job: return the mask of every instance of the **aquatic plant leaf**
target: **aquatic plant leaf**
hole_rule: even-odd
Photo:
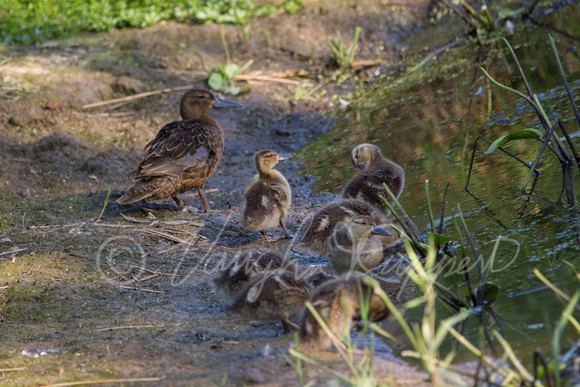
[[[484,154],[489,154],[495,151],[496,149],[513,140],[519,139],[534,138],[541,138],[543,133],[541,130],[537,129],[527,128],[514,133],[509,134],[501,137],[494,141],[489,148]]]

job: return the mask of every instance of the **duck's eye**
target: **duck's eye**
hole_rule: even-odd
[[[205,98],[205,95],[200,95],[199,98],[203,98],[201,99]]]

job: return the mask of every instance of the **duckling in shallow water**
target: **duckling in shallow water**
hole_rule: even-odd
[[[289,183],[281,173],[273,168],[276,164],[292,157],[287,155],[280,155],[272,150],[261,150],[255,154],[255,163],[259,176],[258,180],[249,185],[244,193],[243,228],[249,231],[259,231],[263,236],[266,241],[267,239],[265,231],[276,227],[280,225],[284,231],[285,238],[290,238],[284,222],[284,220],[291,203],[291,191]]]
[[[238,292],[248,283],[259,276],[266,274],[272,271],[281,269],[285,271],[294,272],[301,271],[295,264],[288,259],[280,251],[262,249],[261,250],[247,251],[238,254],[227,263],[217,274],[213,280],[215,290],[228,298],[233,299]]]
[[[383,157],[381,151],[377,146],[370,144],[361,144],[354,148],[351,153],[351,160],[352,164],[361,170],[345,187],[342,194],[343,198],[360,200],[378,209],[384,214],[389,215],[390,211],[383,201],[380,196],[384,196],[391,204],[392,200],[384,188],[382,183],[386,183],[389,188],[396,198],[399,198],[404,188],[405,174],[403,169],[397,164]]]
[[[332,331],[340,337],[345,337],[349,334],[354,322],[361,320],[361,301],[369,299],[368,316],[369,321],[381,321],[387,318],[390,313],[384,301],[376,294],[371,286],[364,283],[364,276],[355,276],[350,274],[327,282],[313,291],[309,300],[317,312],[325,321]],[[301,350],[322,350],[330,348],[333,344],[331,339],[323,330],[310,310],[305,307],[300,324],[299,338]]]
[[[324,206],[310,217],[302,224],[299,235],[297,239],[299,245],[306,247],[312,251],[319,254],[326,254],[328,250],[328,239],[333,233],[336,226],[340,223],[345,223],[358,216],[365,216],[371,218],[374,223],[378,225],[386,224],[387,220],[383,215],[368,204],[361,201],[348,199],[340,199]]]
[[[241,107],[242,104],[217,98],[207,90],[194,88],[186,92],[181,99],[180,108],[182,121],[175,121],[165,125],[158,133],[154,139],[146,145],[144,158],[136,170],[128,174],[127,178],[138,179],[137,183],[123,196],[117,200],[117,204],[129,204],[143,200],[154,200],[172,198],[181,210],[198,211],[194,208],[185,206],[177,196],[182,193],[196,188],[203,203],[204,211],[209,213],[210,209],[205,195],[204,186],[216,169],[224,150],[224,133],[218,122],[204,113],[213,108]],[[194,157],[202,146],[208,155],[191,161],[184,160],[188,155]]]
[[[383,243],[376,235],[391,236],[390,232],[377,226],[371,218],[367,216],[357,216],[349,221],[338,224],[333,234],[329,237],[328,242],[329,257],[332,267],[339,273],[358,271],[366,273],[379,264],[383,257]]]
[[[286,271],[277,270],[257,277],[251,282],[246,285],[236,296],[231,307],[233,311],[242,313],[254,318],[265,319],[272,319],[279,318],[282,322],[285,333],[289,332],[291,328],[298,331],[298,325],[291,321],[290,317],[299,313],[308,299],[311,288],[310,284],[305,279],[301,279],[293,273]]]

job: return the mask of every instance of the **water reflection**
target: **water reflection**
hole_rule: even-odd
[[[496,259],[498,265],[513,261],[509,268],[491,274],[490,280],[502,288],[493,309],[501,316],[506,334],[520,355],[531,361],[531,350],[542,345],[548,354],[553,329],[565,305],[532,274],[535,267],[569,295],[579,287],[573,270],[561,262],[565,260],[580,268],[579,247],[573,228],[576,223],[565,206],[550,206],[547,202],[561,203],[562,173],[557,157],[547,151],[538,166],[542,173],[534,194],[546,201],[527,198],[519,193],[529,170],[505,154],[482,155],[488,145],[483,144],[477,154],[470,185],[471,195],[464,190],[473,143],[479,134],[491,139],[528,127],[541,128],[533,109],[523,100],[489,84],[477,68],[482,65],[496,80],[519,90],[525,90],[514,63],[504,45],[499,40],[483,48],[472,44],[453,51],[418,70],[395,79],[385,78],[368,90],[360,91],[356,100],[339,119],[337,128],[302,150],[305,170],[317,177],[316,188],[338,193],[355,172],[349,161],[349,152],[357,144],[368,142],[378,145],[385,155],[404,167],[406,172],[406,186],[400,200],[419,228],[426,228],[428,220],[423,181],[430,180],[431,199],[434,208],[440,208],[444,188],[449,182],[448,215],[460,204],[478,248],[484,257],[490,257],[494,240],[500,236],[520,243],[520,250],[515,260],[513,248],[503,244]],[[546,29],[521,25],[509,39],[534,90],[550,117],[561,117],[571,132],[579,132],[551,50]],[[580,103],[580,63],[578,53],[571,49],[578,42],[563,35],[556,35],[556,43],[575,98]],[[572,36],[580,36],[580,7],[577,3],[542,20]],[[519,140],[506,147],[525,161],[533,161],[541,144]],[[462,275],[452,275],[442,280],[459,295],[463,295],[464,279]],[[479,342],[478,321],[472,317],[465,333],[475,343]],[[430,30],[408,42],[413,47],[439,35]],[[563,344],[565,350],[579,337],[573,329],[568,329]],[[429,45],[444,44],[444,40]]]

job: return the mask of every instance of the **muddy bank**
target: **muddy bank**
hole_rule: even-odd
[[[219,26],[163,23],[144,30],[127,30],[48,43],[34,48],[1,47],[0,56],[11,59],[2,65],[0,165],[0,369],[14,369],[0,374],[2,385],[32,385],[78,380],[159,377],[165,385],[219,385],[227,376],[227,385],[298,385],[297,373],[283,358],[294,336],[281,334],[281,327],[275,322],[253,321],[227,311],[227,303],[212,291],[207,270],[217,255],[266,246],[286,250],[290,247],[288,240],[265,244],[258,234],[244,232],[240,225],[240,199],[243,188],[254,175],[253,154],[264,147],[291,154],[333,127],[332,113],[341,106],[337,99],[359,86],[356,82],[330,83],[320,89],[316,99],[301,100],[296,86],[275,82],[250,82],[251,92],[234,98],[244,104],[244,109],[209,112],[225,129],[226,149],[218,169],[206,187],[213,213],[199,215],[176,212],[172,201],[161,201],[146,211],[136,206],[120,207],[113,202],[132,184],[123,177],[139,163],[143,147],[165,123],[176,119],[180,91],[136,100],[122,106],[83,109],[83,105],[146,91],[189,84],[204,86],[197,73],[225,61]],[[397,39],[423,18],[426,3],[408,3],[405,7],[370,1],[340,8],[309,1],[300,13],[252,21],[248,39],[234,26],[224,27],[231,55],[238,64],[253,59],[252,71],[274,72],[305,69],[311,78],[302,81],[316,82],[333,70],[327,43],[339,29],[343,36],[351,36],[355,26],[365,25],[359,56],[362,60],[397,52]],[[333,198],[330,194],[311,190],[312,176],[297,173],[298,162],[285,162],[278,167],[289,179],[295,198],[286,224],[293,235],[305,215]],[[422,383],[426,376],[392,358],[386,345],[376,366],[379,374],[390,380],[388,369],[400,370],[400,385]],[[326,259],[292,248],[289,254],[303,265],[326,265]],[[334,352],[320,356],[338,370],[347,371]],[[187,205],[201,206],[198,196],[193,191],[182,196]],[[35,359],[21,353],[38,349],[56,351]],[[330,378],[312,368],[308,377]],[[281,230],[272,230],[270,237],[281,237]],[[109,187],[112,191],[108,205],[104,206]]]

